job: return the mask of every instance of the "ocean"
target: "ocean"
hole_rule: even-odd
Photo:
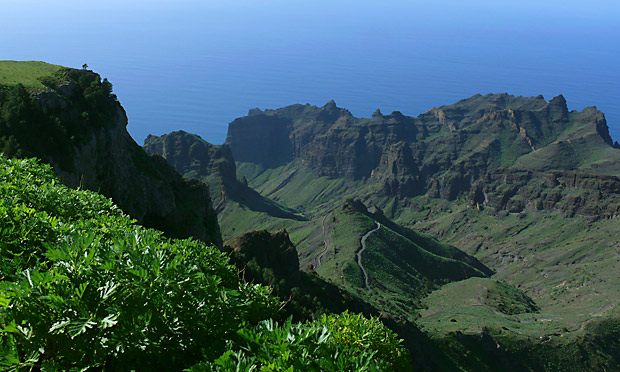
[[[0,18],[0,59],[37,60],[79,68],[85,63],[113,83],[115,92],[128,113],[130,134],[141,145],[148,134],[160,135],[179,129],[198,134],[215,145],[224,142],[228,123],[253,108],[276,108],[296,103],[309,103],[320,106],[332,99],[358,117],[369,117],[378,107],[385,114],[396,110],[413,117],[435,106],[447,105],[478,93],[506,93],[525,96],[543,95],[548,100],[562,93],[573,111],[593,105],[605,113],[613,140],[620,140],[620,3],[607,0],[585,2],[548,0],[544,2],[529,0],[508,3],[485,1],[324,1],[269,0],[211,1],[84,1],[2,0]]]

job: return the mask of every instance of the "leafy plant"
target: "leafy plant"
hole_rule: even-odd
[[[294,324],[290,318],[281,325],[271,320],[263,321],[254,327],[244,328],[237,333],[243,338],[239,349],[227,351],[212,363],[203,363],[192,367],[192,371],[214,370],[219,371],[347,371],[408,371],[412,370],[408,354],[395,335],[376,318],[369,319],[345,312],[339,315],[325,315],[318,321]]]
[[[50,167],[40,165],[34,160],[2,160],[0,195],[2,258],[4,280],[0,284],[0,329],[2,340],[4,367],[11,369],[30,367],[64,370],[80,370],[88,368],[110,368],[116,370],[157,368],[167,366],[177,370],[206,355],[218,356],[225,350],[225,342],[244,323],[253,323],[269,317],[280,304],[270,296],[268,288],[242,282],[226,257],[215,248],[190,240],[169,241],[160,232],[136,226],[106,199],[92,192],[70,190],[54,182]]]
[[[291,319],[280,326],[272,320],[281,304],[270,292],[269,288],[244,282],[226,256],[217,249],[192,240],[170,240],[163,237],[161,232],[136,225],[109,200],[93,192],[69,189],[58,183],[50,167],[34,159],[10,160],[0,156],[0,267],[2,274],[0,285],[0,369],[12,371],[24,370],[67,371],[104,370],[181,370],[193,365],[195,370],[243,370],[250,371],[335,370],[368,371],[401,369],[408,364],[407,354],[394,335],[377,320],[345,313],[337,316],[324,316],[316,322],[293,324]]]

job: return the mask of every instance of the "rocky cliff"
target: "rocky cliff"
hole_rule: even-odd
[[[218,175],[224,184],[231,187],[237,182],[235,162],[229,147],[225,145],[213,145],[205,141],[197,135],[188,133],[183,131],[177,131],[161,136],[148,135],[142,148],[149,154],[158,154],[165,158],[178,172],[186,177],[198,179],[207,175]]]
[[[379,185],[386,196],[409,197],[425,194],[453,201],[460,195],[468,195],[479,203],[510,209],[518,208],[495,199],[506,199],[501,180],[511,180],[516,171],[530,173],[529,179],[547,178],[560,173],[569,178],[588,179],[590,189],[616,190],[608,185],[620,182],[620,150],[612,143],[604,115],[593,107],[580,111],[569,111],[564,97],[559,96],[547,102],[543,97],[517,97],[505,94],[490,94],[485,96],[477,95],[448,106],[434,108],[415,118],[396,112],[384,116],[379,110],[369,118],[354,118],[349,111],[337,107],[333,101],[322,107],[295,105],[276,110],[258,111],[230,123],[226,141],[237,161],[256,163],[269,169],[297,158],[317,176],[358,180]],[[582,205],[591,195],[583,194],[577,202],[558,203],[534,190],[540,182],[533,180],[523,192],[515,185],[516,193],[529,204],[548,209],[560,209],[568,214],[604,212],[607,216],[617,212],[604,206],[596,207]],[[576,191],[577,184],[568,182],[563,187]],[[612,192],[609,201],[615,201],[617,193]],[[480,198],[481,187],[486,197]]]
[[[279,218],[302,219],[302,217],[262,196],[252,189],[245,183],[237,179],[235,160],[233,158],[231,150],[227,145],[212,145],[196,135],[181,131],[176,131],[171,133],[160,136],[149,135],[146,139],[143,148],[148,154],[159,155],[164,158],[180,173],[185,177],[201,180],[210,186],[211,198],[214,202],[216,211],[221,211],[229,200],[243,207]]]
[[[163,231],[170,237],[191,237],[215,244],[222,245],[216,215],[211,204],[208,187],[199,181],[183,179],[162,157],[150,157],[135,143],[126,130],[128,120],[125,111],[112,93],[112,85],[93,72],[84,70],[64,69],[54,75],[44,79],[45,89],[27,90],[21,86],[6,88],[0,98],[4,115],[0,118],[0,145],[4,153],[10,156],[36,156],[52,165],[64,183],[72,187],[79,187],[99,192],[110,198],[126,212],[140,223]]]

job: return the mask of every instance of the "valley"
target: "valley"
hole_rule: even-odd
[[[321,107],[299,105],[253,113],[230,123],[226,145],[235,157],[237,176],[264,197],[296,211],[308,221],[297,221],[249,211],[241,205],[230,205],[218,215],[224,236],[246,229],[286,228],[299,253],[300,267],[338,285],[388,313],[403,315],[440,339],[452,334],[491,335],[502,344],[524,339],[534,343],[553,341],[557,348],[578,341],[600,322],[620,315],[616,300],[620,295],[620,282],[614,275],[620,268],[620,244],[617,239],[620,210],[620,147],[610,139],[603,114],[593,108],[569,112],[562,96],[546,101],[541,97],[518,97],[502,94],[472,97],[449,106],[434,108],[414,119],[396,112],[386,116],[377,111],[371,119],[357,119],[332,101]],[[485,269],[478,274],[466,273],[460,278],[446,278],[434,283],[422,269],[404,266],[413,234],[422,248],[444,243],[460,249],[456,257],[475,257]],[[390,230],[376,229],[374,219],[352,218],[341,213],[356,198],[354,205],[371,206],[376,214],[392,221]],[[489,304],[489,293],[499,293],[501,308]],[[329,228],[333,255],[327,248],[325,229]],[[428,260],[425,266],[437,271],[438,264]],[[363,266],[359,253],[364,239]]]
[[[378,110],[369,118],[358,118],[332,101],[323,106],[295,105],[273,110],[254,110],[230,123],[226,142],[216,146],[184,130],[149,138],[139,147],[127,132],[128,119],[109,82],[93,72],[25,62],[0,65],[12,78],[0,81],[0,146],[3,180],[1,188],[3,288],[13,297],[0,297],[1,347],[15,360],[40,368],[42,361],[27,362],[17,349],[31,347],[24,330],[3,319],[23,319],[22,309],[11,305],[32,294],[32,301],[58,300],[58,312],[48,316],[33,307],[41,339],[65,343],[64,325],[79,326],[74,337],[94,337],[102,347],[89,362],[92,369],[131,365],[133,355],[109,349],[107,331],[120,343],[114,315],[101,312],[106,293],[118,282],[127,297],[160,283],[145,284],[152,275],[184,304],[177,306],[154,288],[163,311],[149,309],[157,324],[135,314],[149,332],[148,344],[127,344],[127,351],[142,347],[156,357],[137,360],[145,366],[167,361],[159,331],[183,341],[175,350],[190,359],[174,359],[177,367],[227,365],[230,371],[246,362],[258,366],[276,362],[264,356],[265,340],[280,334],[314,334],[317,350],[346,350],[350,366],[376,359],[380,370],[531,371],[577,371],[620,370],[620,277],[620,145],[610,137],[604,114],[593,107],[569,112],[565,98],[519,97],[506,94],[478,95],[410,117],[396,111],[385,115]],[[194,307],[204,312],[210,300],[222,309],[208,316],[234,315],[210,350],[193,342],[209,332],[192,334]],[[358,330],[359,341],[369,329],[388,336],[370,342],[371,355],[359,350],[319,331],[329,325],[333,336],[350,326]],[[297,356],[277,362],[300,368],[299,356],[308,352],[302,338],[299,345],[280,340],[271,342]],[[73,315],[59,299],[70,303],[90,289],[98,301],[79,303],[80,319],[63,322]],[[200,287],[185,288],[180,276],[199,269],[186,279],[221,292],[209,298]],[[140,311],[115,296],[109,308],[121,314]],[[77,275],[55,274],[71,268],[64,259],[84,265]],[[77,280],[68,295],[61,291],[64,275]],[[35,350],[61,366],[51,350],[38,344]],[[114,250],[122,246],[138,268]],[[30,292],[32,269],[40,292]],[[58,288],[59,293],[46,298],[44,288]],[[133,327],[132,319],[120,317],[122,327]],[[162,266],[175,279],[161,279]],[[183,319],[167,319],[178,310]],[[122,271],[108,278],[114,265]]]

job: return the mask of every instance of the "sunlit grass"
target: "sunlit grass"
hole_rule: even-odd
[[[20,83],[29,88],[42,88],[43,86],[39,80],[41,77],[48,76],[63,68],[64,67],[56,65],[35,61],[0,61],[0,85],[16,85]]]

